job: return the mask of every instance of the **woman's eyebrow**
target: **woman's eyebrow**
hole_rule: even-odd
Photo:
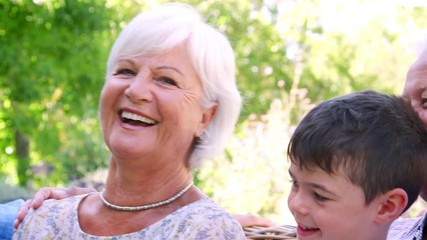
[[[131,59],[120,59],[116,62],[119,63],[127,63],[131,65],[132,65],[132,67],[136,66],[136,63]]]
[[[157,69],[169,69],[174,71],[183,76],[184,76],[184,74],[176,68],[175,67],[167,66],[159,66],[161,67],[157,67]]]

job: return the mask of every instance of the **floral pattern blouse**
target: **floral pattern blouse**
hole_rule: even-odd
[[[183,207],[150,226],[139,231],[127,234],[114,236],[96,236],[88,234],[82,231],[80,227],[77,212],[79,204],[88,194],[81,195],[61,200],[46,200],[40,208],[35,211],[31,209],[13,236],[13,240],[23,239],[27,240],[34,239],[72,239],[109,240],[152,239],[154,240],[173,239],[190,239],[199,240],[218,239],[231,240],[246,239],[243,231],[240,225],[233,217],[220,207],[212,200],[208,198],[204,198]]]
[[[388,232],[387,240],[422,240],[425,233],[423,233],[426,224],[427,218],[427,212],[421,217],[411,218],[399,219],[394,221],[391,225]]]

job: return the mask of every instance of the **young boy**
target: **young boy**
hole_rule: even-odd
[[[399,217],[416,199],[426,176],[425,159],[427,159],[427,133],[422,123],[410,105],[401,98],[369,91],[365,91],[332,99],[319,104],[306,115],[296,129],[291,139],[288,149],[288,154],[291,160],[289,172],[293,182],[292,189],[288,199],[288,205],[296,220],[298,239],[348,240],[352,239],[369,240],[377,240],[386,239],[388,229],[392,221]]]

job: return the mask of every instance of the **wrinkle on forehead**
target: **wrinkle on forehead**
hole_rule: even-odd
[[[410,95],[411,96],[413,96],[413,94],[417,94],[421,91],[425,91],[424,90],[427,86],[427,69],[425,70],[417,70],[416,68],[410,67],[412,68],[408,71],[407,76],[404,87],[402,93],[402,97],[411,99]]]
[[[408,75],[412,74],[410,73],[423,72],[427,72],[427,49],[426,49],[419,55],[410,67],[409,72],[408,70]]]
[[[426,76],[427,78],[427,64],[422,64],[424,65],[419,65],[411,67],[409,71],[408,72],[408,77],[411,76],[418,76],[416,77]]]
[[[410,99],[414,97],[409,97],[414,94],[418,95],[421,92],[425,91],[427,88],[427,75],[414,74],[413,76],[408,77],[403,90],[402,93],[402,97]],[[424,73],[427,74],[427,71]]]

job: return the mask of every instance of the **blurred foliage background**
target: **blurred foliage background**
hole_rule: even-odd
[[[234,47],[236,55],[238,84],[245,101],[240,121],[224,155],[207,164],[195,174],[196,184],[223,206],[233,213],[252,213],[268,217],[279,223],[293,222],[285,202],[290,187],[287,171],[286,146],[293,129],[304,114],[317,102],[339,95],[366,89],[372,89],[387,93],[399,94],[403,88],[406,72],[422,44],[427,26],[427,6],[423,1],[385,0],[229,0],[225,1],[209,0],[202,1],[184,0],[198,9],[210,24],[225,32]],[[0,0],[0,179],[3,183],[0,187],[0,201],[21,196],[26,197],[41,186],[93,185],[101,188],[109,158],[100,133],[97,117],[98,96],[104,80],[106,60],[114,39],[129,20],[140,11],[166,1],[136,0]],[[415,215],[423,205],[420,201],[408,215]]]

